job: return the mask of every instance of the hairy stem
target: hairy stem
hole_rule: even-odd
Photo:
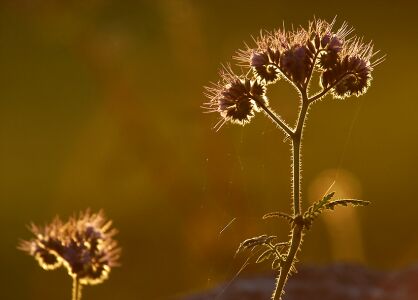
[[[73,281],[72,296],[72,300],[81,300],[82,283],[81,285],[79,278],[76,275],[74,278],[73,276]]]
[[[295,219],[301,215],[301,154],[301,142],[303,134],[303,129],[310,103],[306,91],[302,92],[302,106],[299,113],[297,124],[292,136],[292,173],[293,171],[292,182],[293,218]],[[291,243],[285,261],[284,261],[276,281],[276,287],[272,297],[273,300],[280,300],[283,293],[283,290],[293,266],[296,259],[296,255],[301,245],[303,230],[303,225],[295,223],[291,233]]]
[[[292,231],[292,236],[291,245],[288,252],[287,257],[281,268],[279,275],[276,280],[276,287],[274,293],[273,291],[272,300],[280,300],[283,293],[283,290],[286,283],[295,260],[296,255],[300,247],[302,240],[302,226],[296,225]]]
[[[258,101],[256,100],[257,105],[261,107],[265,112],[273,121],[277,125],[283,130],[284,130],[287,135],[289,136],[293,136],[294,132],[287,126],[283,120],[268,107],[260,101]]]
[[[292,138],[292,160],[293,160],[292,164],[293,168],[292,171],[293,175],[292,182],[293,189],[292,193],[293,203],[293,217],[295,217],[300,214],[301,208],[300,178],[300,171],[301,167],[300,154],[301,143],[299,139],[298,138],[294,138],[293,140]]]
[[[323,52],[327,53],[326,52],[325,48],[316,52],[311,66],[307,77],[306,84],[304,88],[305,94],[308,86],[309,86],[313,73],[314,70],[317,63],[317,59],[318,59],[320,54]]]
[[[345,79],[350,76],[354,76],[356,75],[351,72],[348,72],[344,74],[331,85],[324,89],[322,91],[308,99],[308,102],[311,103],[321,98],[327,94],[330,90],[340,83]]]
[[[300,190],[301,182],[301,144],[303,133],[303,129],[307,113],[310,105],[306,92],[302,93],[302,106],[300,110],[298,119],[294,133],[292,137],[292,160],[293,170],[292,168],[293,176],[292,180],[293,194],[292,193],[293,200],[293,217],[300,215],[301,211],[301,194]]]

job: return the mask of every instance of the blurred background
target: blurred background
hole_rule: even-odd
[[[102,209],[120,231],[117,238],[123,248],[122,267],[113,269],[109,280],[99,286],[85,288],[85,299],[164,299],[209,288],[221,282],[232,280],[246,257],[233,258],[236,248],[243,239],[264,233],[287,236],[288,224],[275,220],[261,221],[262,214],[275,210],[290,211],[290,169],[289,146],[282,142],[284,135],[261,113],[246,127],[226,125],[218,132],[212,129],[218,119],[217,114],[202,114],[204,86],[216,80],[219,64],[231,61],[232,55],[262,29],[273,29],[283,25],[304,25],[315,16],[331,21],[336,14],[338,26],[346,19],[366,41],[373,39],[377,48],[388,55],[386,61],[374,70],[372,86],[364,97],[338,101],[327,98],[313,107],[309,116],[303,147],[303,190],[305,207],[322,196],[331,184],[339,197],[356,197],[373,202],[368,208],[339,209],[320,218],[306,237],[300,259],[305,264],[327,264],[338,261],[359,263],[374,269],[391,270],[405,267],[418,261],[418,229],[415,224],[418,208],[416,196],[418,157],[417,96],[414,91],[417,81],[416,7],[414,1],[254,1],[140,0],[134,1],[88,0],[81,1],[1,0],[0,6],[0,223],[2,230],[0,253],[0,280],[3,299],[70,299],[71,280],[63,270],[47,272],[38,267],[34,259],[15,249],[20,239],[28,239],[32,236],[25,226],[31,222],[46,224],[57,214],[65,218],[85,208]],[[297,116],[297,93],[283,81],[268,91],[272,107],[292,124]],[[269,266],[249,267],[247,273],[266,272]]]

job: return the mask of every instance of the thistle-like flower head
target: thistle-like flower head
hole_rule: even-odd
[[[343,99],[352,95],[359,96],[365,93],[369,87],[372,79],[371,73],[376,65],[382,61],[382,57],[373,61],[372,60],[376,53],[374,52],[372,43],[364,44],[360,38],[352,38],[340,52],[339,57],[335,64],[331,67],[325,70],[321,75],[321,84],[323,88],[333,87],[332,89],[334,98]]]
[[[366,91],[371,79],[370,72],[382,59],[371,61],[375,54],[371,43],[365,45],[362,40],[351,35],[354,30],[345,23],[338,29],[334,30],[335,18],[331,23],[318,19],[311,21],[306,29],[302,27],[289,31],[283,28],[270,32],[261,32],[258,38],[254,38],[255,46],[251,47],[247,45],[245,49],[238,51],[236,58],[241,66],[248,67],[252,69],[255,76],[266,83],[273,83],[282,76],[286,78],[297,87],[306,88],[309,83],[310,77],[313,71],[327,73],[324,83],[335,82],[338,78],[338,71],[355,75],[334,90],[334,96],[339,99],[353,94],[358,95]],[[356,65],[361,59],[363,67]],[[350,62],[348,66],[344,59]],[[347,65],[341,66],[344,62]]]
[[[371,73],[376,65],[383,61],[383,57],[376,59],[372,43],[363,43],[362,39],[351,35],[354,30],[345,23],[338,29],[334,30],[335,19],[330,23],[323,20],[315,19],[308,24],[307,28],[300,27],[293,30],[280,29],[272,31],[262,31],[258,37],[254,38],[254,46],[246,45],[245,49],[237,51],[236,59],[239,67],[244,68],[243,75],[236,75],[230,66],[223,68],[220,74],[221,80],[207,89],[206,95],[210,100],[206,107],[209,111],[220,112],[222,119],[216,126],[221,126],[228,121],[243,125],[249,122],[253,117],[255,112],[262,109],[272,118],[278,120],[277,114],[275,117],[268,105],[266,91],[271,84],[277,83],[280,78],[284,78],[293,85],[304,99],[310,103],[322,97],[329,92],[337,99],[342,99],[353,95],[359,96],[365,93],[369,87],[372,79]],[[309,94],[309,89],[314,73],[319,73],[321,92],[311,98]]]
[[[36,238],[26,241],[22,241],[18,248],[35,257],[42,269],[51,270],[63,266],[67,269],[69,275],[78,279],[81,284],[97,284],[102,282],[107,279],[111,268],[118,265],[118,261],[120,254],[120,249],[113,237],[116,234],[116,230],[111,228],[112,222],[106,220],[102,212],[93,215],[88,210],[84,213],[80,213],[78,217],[71,217],[65,224],[57,217],[48,225],[41,227],[31,224],[30,229]]]
[[[256,79],[250,79],[244,76],[235,75],[230,68],[223,68],[220,72],[221,80],[211,86],[206,88],[207,92],[206,94],[210,101],[205,105],[209,112],[219,112],[222,118],[220,123],[217,124],[221,127],[224,122],[228,121],[239,124],[244,125],[250,121],[254,116],[255,112],[259,111],[261,106],[268,105],[268,101],[265,95],[266,89],[263,83]]]

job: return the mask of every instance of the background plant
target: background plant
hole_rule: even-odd
[[[269,32],[261,32],[260,36],[254,39],[255,44],[237,52],[236,59],[243,72],[237,75],[229,64],[220,70],[220,80],[207,88],[207,95],[209,101],[205,106],[209,112],[218,112],[222,117],[214,127],[218,130],[227,122],[243,125],[249,123],[256,113],[262,111],[284,132],[287,141],[291,144],[292,170],[291,180],[292,184],[292,213],[276,212],[266,214],[263,218],[283,218],[290,223],[290,239],[282,242],[275,236],[263,235],[248,239],[241,243],[237,251],[248,249],[253,251],[262,247],[263,250],[256,260],[257,263],[270,259],[272,268],[278,271],[276,286],[271,299],[280,299],[286,282],[290,274],[295,271],[296,256],[301,246],[304,234],[312,226],[313,220],[326,210],[332,210],[337,206],[358,205],[368,205],[368,201],[353,199],[341,199],[333,200],[334,192],[328,193],[321,199],[306,209],[302,210],[301,179],[301,147],[306,118],[311,105],[331,93],[334,99],[343,99],[353,96],[362,96],[368,89],[372,79],[371,74],[375,66],[382,62],[383,58],[376,58],[372,42],[364,43],[362,39],[351,35],[353,30],[344,23],[338,30],[333,30],[335,19],[331,23],[316,19],[309,24],[307,29],[301,27],[295,30],[289,31],[282,29]],[[298,93],[300,106],[295,126],[290,126],[282,117],[271,109],[266,93],[269,86],[277,83],[282,79],[292,84]],[[309,89],[314,73],[318,73],[320,92],[310,94]]]
[[[112,228],[112,221],[107,221],[102,212],[91,214],[88,210],[84,213],[80,213],[78,217],[71,217],[65,224],[58,216],[48,225],[41,227],[31,224],[30,229],[35,236],[33,239],[22,241],[18,248],[35,258],[41,267],[46,270],[53,270],[62,266],[66,268],[73,281],[72,300],[81,300],[82,290],[82,285],[93,285],[101,283],[108,278],[111,268],[118,265],[118,261],[120,254],[120,249],[113,237],[117,231]]]

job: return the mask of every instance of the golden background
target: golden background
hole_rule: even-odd
[[[303,147],[303,189],[305,202],[317,200],[333,182],[338,196],[362,198],[373,202],[368,208],[340,209],[319,219],[306,238],[300,258],[303,263],[320,264],[342,261],[361,263],[376,269],[401,269],[418,261],[416,176],[418,142],[417,119],[417,64],[416,4],[412,1],[233,1],[153,0],[123,1],[97,0],[81,1],[1,0],[0,7],[0,225],[2,235],[0,251],[1,299],[69,299],[71,282],[64,270],[45,272],[28,256],[15,248],[20,240],[32,237],[25,226],[31,222],[46,224],[57,214],[65,218],[80,210],[102,208],[120,232],[117,237],[123,249],[122,267],[113,270],[108,281],[101,286],[85,288],[84,299],[162,299],[207,288],[232,279],[243,263],[242,257],[233,258],[236,248],[243,239],[266,232],[285,236],[288,229],[284,222],[260,220],[263,213],[275,210],[289,211],[290,179],[289,145],[282,143],[283,134],[261,113],[246,128],[227,124],[218,133],[211,129],[218,119],[216,114],[202,114],[203,86],[217,80],[219,64],[231,61],[232,55],[262,29],[274,29],[284,24],[305,25],[315,16],[330,21],[337,15],[337,26],[346,19],[366,41],[372,39],[388,58],[374,70],[372,86],[365,96],[339,101],[328,98],[314,106],[309,115]],[[292,124],[297,112],[297,94],[284,81],[268,91],[271,105]],[[268,271],[266,265],[251,271]]]

